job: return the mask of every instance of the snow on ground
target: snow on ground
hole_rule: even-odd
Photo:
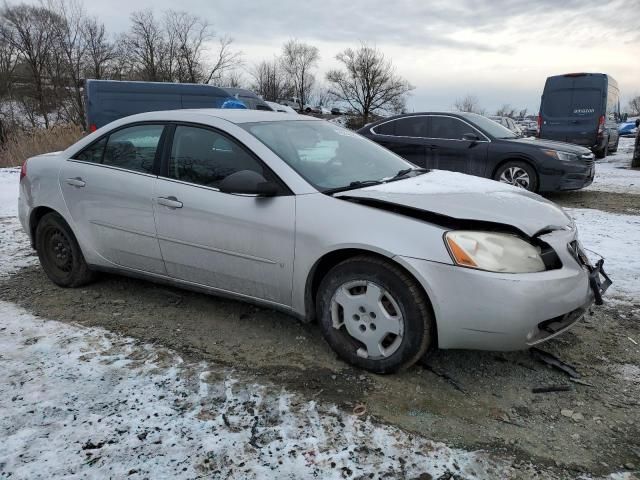
[[[619,143],[618,151],[608,156],[604,159],[596,161],[596,172],[594,180],[590,186],[584,189],[587,190],[608,191],[608,192],[640,194],[640,170],[631,170],[630,167],[633,153],[635,138],[627,137],[621,137]]]
[[[606,296],[638,302],[640,298],[640,216],[609,213],[591,209],[568,209],[564,210],[575,220],[578,227],[579,238],[583,246],[589,250],[588,255],[593,260],[597,260],[600,256],[605,258],[604,269],[612,277],[613,283]]]
[[[17,201],[19,186],[19,169],[9,168],[0,170],[0,278],[34,262],[33,252],[30,247],[28,238],[17,219]]]
[[[36,318],[10,304],[0,302],[0,451],[0,477],[23,478],[81,477],[102,478],[261,478],[345,478],[370,473],[391,478],[413,478],[426,472],[435,478],[450,471],[464,478],[513,478],[516,472],[508,464],[491,458],[487,453],[457,450],[354,415],[341,413],[337,408],[304,401],[277,388],[244,381],[231,371],[205,363],[189,364],[172,351],[92,328],[86,328]]]

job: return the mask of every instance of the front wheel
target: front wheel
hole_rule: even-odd
[[[525,162],[519,161],[508,161],[499,167],[494,176],[494,180],[528,190],[533,192],[537,191],[538,185],[537,175],[535,170],[532,166]]]
[[[56,213],[48,213],[41,218],[36,229],[36,248],[40,262],[47,276],[56,284],[62,287],[78,287],[90,282],[94,277],[94,273],[89,268],[73,233],[62,217]]]
[[[420,359],[434,342],[435,331],[433,317],[428,300],[416,281],[399,268],[383,260],[366,256],[359,256],[345,261],[334,267],[321,282],[317,299],[318,316],[324,337],[341,358],[354,365],[376,373],[391,373],[410,366]]]

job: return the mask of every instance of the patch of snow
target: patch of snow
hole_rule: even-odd
[[[0,217],[13,216],[17,216],[18,210],[19,179],[20,168],[0,168]]]
[[[635,138],[621,137],[619,143],[618,151],[608,156],[604,159],[596,161],[594,182],[583,190],[589,190],[604,191],[618,193],[627,193],[640,195],[640,170],[632,170],[630,167],[633,153]]]
[[[0,169],[0,278],[16,271],[35,262],[34,252],[30,247],[28,237],[23,230],[17,218],[17,202],[19,186],[19,168]]]
[[[186,362],[173,351],[93,328],[87,328],[37,318],[11,304],[0,302],[0,449],[0,477],[23,478],[194,478],[198,477],[238,479],[313,478],[337,479],[371,473],[392,478],[413,478],[427,472],[435,478],[450,471],[464,478],[514,478],[519,473],[510,467],[510,461],[500,461],[483,452],[464,452],[352,414],[344,414],[336,408],[302,400],[272,385],[261,385],[214,364]]]
[[[597,260],[598,255],[605,258],[604,269],[613,279],[613,284],[608,291],[606,297],[623,298],[637,301],[640,297],[640,216],[609,213],[591,209],[575,209],[565,208],[565,212],[575,220],[578,227],[579,237],[581,242],[585,248],[596,253],[587,252],[591,260]]]

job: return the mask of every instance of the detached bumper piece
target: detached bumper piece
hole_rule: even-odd
[[[602,258],[597,261],[595,265],[592,264],[577,240],[573,240],[568,246],[570,252],[579,264],[588,270],[589,274],[589,285],[593,293],[596,306],[597,305],[602,305],[603,301],[602,296],[611,285],[612,281],[603,269],[604,259]]]
[[[612,281],[603,268],[604,259],[600,259],[595,265],[596,266],[588,265],[589,273],[589,283],[594,295],[596,305],[602,305],[603,301],[602,296],[611,285]]]

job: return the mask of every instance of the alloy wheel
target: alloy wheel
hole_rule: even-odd
[[[505,183],[529,190],[530,184],[530,179],[529,175],[522,167],[513,166],[505,169],[502,173],[499,178],[499,182]]]

